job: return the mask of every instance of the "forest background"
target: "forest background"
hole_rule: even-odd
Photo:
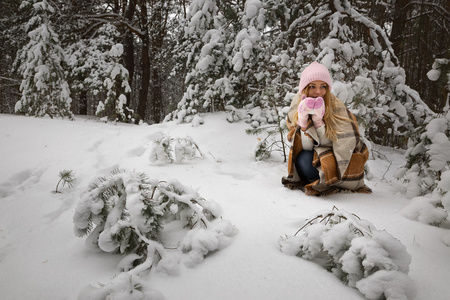
[[[295,91],[301,70],[315,59],[330,67],[334,80],[354,85],[346,88],[353,91],[346,102],[356,107],[363,104],[370,109],[387,105],[389,110],[376,118],[382,130],[370,137],[385,144],[398,144],[397,137],[388,129],[399,129],[392,124],[400,113],[396,101],[404,105],[409,97],[415,97],[409,111],[421,99],[434,113],[443,113],[448,97],[448,79],[441,75],[438,80],[430,80],[426,74],[434,68],[444,74],[448,74],[450,3],[444,0],[413,1],[409,0],[362,0],[354,1],[342,0],[284,1],[225,0],[47,1],[2,0],[0,19],[1,40],[0,45],[0,112],[39,115],[102,114],[114,119],[138,122],[159,123],[168,115],[184,106],[193,108],[196,112],[225,110],[231,105],[237,109],[249,105],[265,107],[269,102],[278,106],[286,105],[286,95]],[[33,100],[31,94],[55,93],[55,89],[61,91],[66,83],[68,91],[63,97],[72,99],[67,107],[64,100],[52,109],[47,104],[57,102],[54,94],[46,100]],[[45,65],[50,76],[38,78],[34,75],[46,73],[39,65]],[[418,93],[418,95],[397,86],[401,82]],[[21,109],[17,109],[16,103],[28,95]],[[356,77],[368,79],[355,88]],[[114,54],[111,47],[121,45]],[[388,71],[386,67],[400,69]],[[37,80],[44,85],[40,89]],[[33,106],[46,107],[40,110]]]

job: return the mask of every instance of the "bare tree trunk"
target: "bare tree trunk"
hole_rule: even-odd
[[[79,109],[78,113],[81,115],[87,115],[88,111],[87,105],[88,107],[87,95],[87,91],[83,89],[80,93],[79,108]]]
[[[402,53],[404,53],[405,41],[405,26],[407,18],[407,7],[411,0],[397,0],[395,3],[393,23],[390,38],[393,44],[392,46],[396,54],[400,59],[402,66],[405,60],[402,60]]]
[[[150,77],[150,70],[149,47],[149,39],[148,20],[146,2],[145,0],[141,0],[141,12],[142,34],[141,38],[142,42],[142,51],[141,55],[142,59],[142,73],[141,86],[139,92],[139,100],[137,112],[139,116],[140,120],[146,120],[146,114],[148,98],[149,87]]]
[[[164,1],[152,0],[151,3],[151,38],[151,54],[152,59],[151,74],[151,114],[153,122],[158,123],[161,121],[162,113],[163,110],[162,105],[163,92],[162,77],[164,65],[162,61],[162,51],[164,43],[164,39],[167,33],[167,26],[169,10],[169,5],[164,5]]]
[[[133,85],[133,81],[135,64],[134,59],[134,39],[132,31],[127,30],[125,34],[124,49],[124,62],[125,66],[128,71],[129,75],[129,84],[131,88]],[[129,1],[128,5],[124,8],[125,12],[124,14],[127,21],[131,23],[136,9],[136,1]],[[131,108],[132,91],[126,95],[127,99],[126,107]]]

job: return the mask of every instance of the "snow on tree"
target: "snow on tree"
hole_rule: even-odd
[[[450,158],[448,154],[450,151],[450,109],[446,114],[432,120],[427,124],[420,127],[415,131],[410,140],[406,154],[407,163],[404,167],[399,169],[396,173],[396,177],[405,181],[407,185],[406,190],[406,195],[413,200],[402,210],[402,214],[409,218],[420,222],[439,226],[449,220],[450,210],[447,199],[449,196],[450,186],[447,179],[450,168]]]
[[[406,217],[427,224],[439,226],[450,220],[450,180],[449,176],[450,172],[450,158],[448,154],[450,151],[450,110],[448,105],[450,96],[447,96],[447,101],[443,115],[438,115],[429,122],[417,127],[412,133],[408,143],[408,148],[405,154],[407,164],[396,172],[395,176],[406,183],[406,195],[413,200],[400,212]],[[445,86],[448,95],[450,90],[450,73],[448,70],[449,62],[445,59],[437,59],[432,68],[427,75],[430,81],[442,81],[442,85]],[[444,236],[444,243],[450,246],[450,232]]]
[[[447,216],[447,220],[449,219],[450,213],[450,170],[447,170],[441,174],[441,179],[438,184],[438,189],[440,190],[443,195],[441,199],[442,206],[449,216]],[[450,232],[447,232],[443,237],[443,241],[449,248],[450,246]]]
[[[32,14],[26,26],[29,41],[18,53],[15,63],[18,72],[22,74],[23,78],[20,88],[22,95],[20,100],[15,104],[15,111],[26,115],[40,117],[63,117],[74,118],[70,109],[71,100],[70,93],[64,69],[65,57],[64,51],[61,47],[58,35],[54,30],[50,20],[50,16],[55,13],[55,9],[45,0],[22,1],[21,8],[32,5]]]
[[[285,135],[288,130],[287,128],[286,117],[288,109],[284,108],[266,109],[262,109],[259,107],[255,107],[255,108],[248,110],[246,122],[250,123],[252,128],[246,129],[246,133],[252,135],[256,135],[258,136],[256,144],[254,148],[253,154],[256,161],[263,160],[271,156],[273,152],[281,152],[285,162],[287,161],[287,158],[289,146],[285,139]]]
[[[133,122],[133,111],[126,107],[127,99],[125,95],[131,91],[128,80],[128,71],[121,63],[121,57],[123,53],[123,45],[116,42],[121,35],[113,25],[106,23],[97,30],[97,35],[93,38],[79,41],[68,48],[68,64],[70,68],[70,76],[74,79],[75,83],[72,87],[75,92],[88,91],[92,96],[100,95],[105,98],[97,103],[96,115],[110,121]],[[78,78],[83,78],[82,82]]]
[[[223,16],[220,12],[215,0],[194,0],[189,7],[183,41],[177,49],[179,55],[186,59],[186,64],[188,71],[185,80],[186,90],[181,101],[177,104],[177,109],[168,115],[164,120],[175,119],[178,123],[185,122],[190,122],[194,119],[193,116],[197,114],[198,109],[214,111],[218,107],[224,106],[219,102],[233,92],[227,78],[227,63],[226,61],[228,49],[226,48],[228,35],[227,29],[223,27],[225,21]]]
[[[119,265],[123,273],[108,285],[98,288],[86,287],[81,294],[96,300],[95,295],[115,295],[124,289],[132,294],[140,295],[139,282],[139,274],[153,267],[159,271],[171,274],[177,274],[180,259],[190,268],[201,262],[208,253],[222,249],[229,245],[237,230],[230,222],[219,218],[221,213],[221,208],[216,202],[204,199],[194,190],[181,184],[176,180],[161,181],[156,179],[150,179],[143,173],[115,171],[110,176],[94,180],[82,194],[73,217],[75,233],[79,237],[87,236],[86,245],[110,253],[119,253],[125,255]],[[181,241],[173,239],[174,233],[185,234]],[[166,245],[170,248],[174,247],[178,250],[168,250]]]
[[[108,76],[104,79],[103,85],[107,96],[105,100],[99,102],[96,113],[97,116],[104,116],[107,120],[120,121],[129,121],[134,122],[131,115],[132,111],[125,107],[127,99],[124,93],[129,93],[131,89],[128,82],[128,72],[124,66],[117,61],[121,56],[123,52],[123,44],[115,44],[111,49],[108,54],[112,58],[112,62],[105,71]]]
[[[278,107],[287,106],[297,91],[298,81],[302,70],[313,61],[318,61],[328,67],[333,78],[333,92],[346,103],[357,116],[366,131],[366,136],[375,142],[388,145],[403,145],[407,135],[416,126],[430,120],[434,114],[421,99],[418,93],[405,84],[406,73],[399,64],[386,31],[367,16],[363,3],[351,3],[347,0],[327,1],[316,0],[307,5],[302,1],[251,0],[242,5],[236,4],[229,7],[233,14],[227,14],[215,6],[213,10],[207,10],[215,1],[193,1],[193,11],[186,29],[192,39],[186,41],[194,50],[189,54],[187,68],[186,91],[176,110],[166,119],[176,119],[180,122],[191,121],[186,116],[204,111],[206,106],[211,111],[228,109],[230,113],[229,120],[235,120],[235,109],[258,107],[269,110],[274,108],[268,102],[276,103]],[[210,21],[210,29],[198,25],[205,24],[199,16],[206,16],[206,11],[210,12],[205,19]],[[219,101],[210,99],[216,99],[221,86]],[[220,52],[220,59],[215,55]]]
[[[295,255],[308,260],[316,261],[350,287],[355,287],[369,299],[412,299],[415,294],[415,287],[408,275],[411,258],[404,245],[387,232],[378,230],[371,223],[343,210],[337,210],[333,209],[320,212],[308,219],[304,226],[300,228],[294,236],[287,236],[279,240],[280,250],[287,255]]]
[[[446,101],[443,110],[444,112],[450,110],[450,60],[442,58],[437,58],[433,64],[432,69],[428,71],[427,76],[429,80],[434,81],[439,81],[444,88],[446,92]]]
[[[274,5],[272,10],[266,10],[271,14],[277,13],[274,9],[280,10],[279,14],[285,14],[285,26],[280,28],[280,43],[276,48],[277,58],[272,60],[278,70],[288,69],[284,72],[285,78],[283,82],[297,82],[301,70],[313,61],[317,61],[325,65],[329,69],[333,79],[333,92],[347,104],[359,118],[361,125],[366,126],[367,134],[374,142],[394,145],[400,137],[404,136],[417,125],[427,120],[432,113],[415,92],[405,85],[405,71],[399,66],[387,34],[382,28],[362,13],[364,9],[358,7],[345,0],[327,2],[317,1],[305,6],[301,3],[296,3],[290,7]],[[295,70],[294,76],[289,75],[291,69]],[[370,34],[360,34],[366,31]]]

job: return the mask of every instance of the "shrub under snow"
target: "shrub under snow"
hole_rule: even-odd
[[[203,154],[196,143],[191,137],[181,138],[177,138],[169,136],[164,136],[159,139],[154,141],[154,145],[151,150],[149,160],[153,163],[171,163],[175,162],[179,163],[185,160],[191,160],[198,157],[203,157]]]
[[[426,224],[439,225],[444,223],[449,220],[450,206],[449,200],[450,196],[450,157],[448,153],[450,153],[450,110],[446,114],[436,118],[417,130],[411,140],[407,154],[406,152],[407,162],[406,166],[397,171],[396,177],[404,179],[407,184],[407,194],[412,200],[401,212],[406,217]]]
[[[308,260],[322,262],[323,267],[334,274],[351,287],[355,287],[369,299],[382,299],[383,295],[387,299],[412,299],[415,294],[415,287],[408,275],[411,257],[407,252],[405,247],[401,242],[385,231],[377,230],[370,222],[360,219],[356,215],[340,210],[326,210],[315,215],[293,236],[287,236],[279,240],[281,251],[289,255],[296,255]]]
[[[176,180],[162,181],[155,179],[150,179],[143,173],[115,171],[108,177],[98,179],[91,183],[86,191],[82,194],[74,215],[75,233],[79,237],[87,236],[86,243],[88,247],[95,247],[107,252],[125,254],[119,265],[119,270],[127,274],[118,276],[110,284],[97,288],[85,288],[82,292],[84,299],[105,299],[106,294],[110,299],[120,299],[121,293],[127,292],[137,297],[128,299],[145,299],[139,287],[139,274],[152,268],[170,274],[177,273],[180,257],[187,266],[194,266],[202,261],[208,253],[222,249],[229,245],[237,230],[229,221],[216,219],[222,212],[217,202],[204,200],[196,191],[183,185]],[[164,245],[179,245],[178,249],[167,250]],[[116,287],[115,282],[123,287]]]

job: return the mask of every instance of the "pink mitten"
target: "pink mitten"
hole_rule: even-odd
[[[324,125],[323,118],[323,117],[325,113],[325,106],[324,101],[322,97],[317,97],[319,98],[314,99],[314,114],[312,115],[312,119],[314,123],[315,128],[318,128]]]
[[[298,106],[298,117],[297,124],[301,127],[303,128],[307,127],[308,120],[309,118],[309,114],[311,113],[314,106],[314,99],[312,98],[307,98],[304,94],[300,103]]]

